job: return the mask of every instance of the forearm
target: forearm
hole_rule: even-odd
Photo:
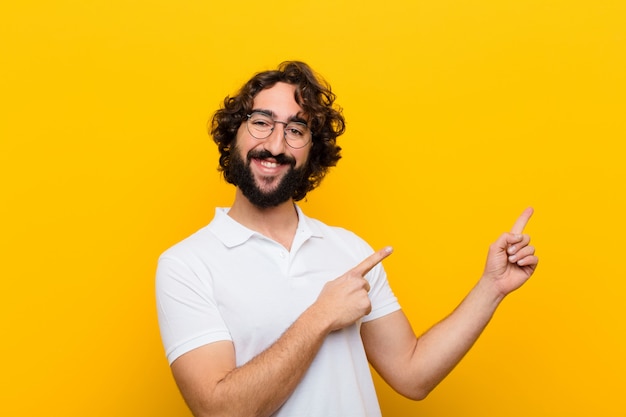
[[[368,358],[379,373],[395,390],[408,397],[417,400],[425,398],[459,362],[474,344],[489,322],[504,297],[524,284],[534,272],[538,262],[534,248],[530,244],[530,236],[521,233],[533,212],[530,208],[525,210],[515,223],[510,233],[504,233],[490,246],[482,278],[453,312],[417,339],[405,315],[400,311],[364,324],[361,330]]]
[[[326,283],[315,302],[291,325],[275,343],[242,366],[235,368],[236,354],[232,342],[221,342],[195,349],[173,362],[172,371],[181,391],[193,413],[198,417],[213,416],[260,416],[269,416],[279,408],[293,392],[309,368],[328,334],[353,324],[371,311],[371,304],[368,297],[369,284],[364,275],[392,252],[388,247],[371,255],[358,265],[340,277]]]
[[[475,343],[491,319],[503,297],[494,287],[484,280],[480,280],[477,284],[453,312],[418,338],[411,359],[411,371],[417,392],[416,397],[423,398],[445,378],[460,361]]]
[[[210,394],[196,397],[200,400],[191,407],[196,416],[269,416],[279,408],[294,390],[309,367],[329,331],[326,325],[319,318],[313,305],[298,318],[274,344],[247,363],[229,372],[209,390]]]

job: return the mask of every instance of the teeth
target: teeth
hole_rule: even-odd
[[[279,166],[279,164],[275,162],[266,161],[262,161],[260,162],[262,166],[270,168],[275,168]]]

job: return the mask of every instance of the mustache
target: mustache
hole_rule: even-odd
[[[250,150],[247,155],[248,162],[252,159],[274,159],[278,164],[285,165],[290,165],[294,167],[296,163],[295,159],[284,154],[274,155],[269,151],[265,149],[260,150]]]

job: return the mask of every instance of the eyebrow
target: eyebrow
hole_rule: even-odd
[[[302,116],[298,116],[302,113],[298,113],[288,119],[288,122],[294,122],[306,125],[308,126],[308,121],[304,118]],[[266,109],[253,109],[252,108],[251,113],[256,112],[264,114],[274,119],[275,115],[275,114],[272,110]]]

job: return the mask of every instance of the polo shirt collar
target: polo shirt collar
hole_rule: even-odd
[[[210,225],[210,229],[217,238],[226,246],[230,248],[243,244],[254,235],[262,236],[262,235],[240,224],[228,215],[229,208],[219,207],[215,209],[215,216]],[[299,206],[295,205],[299,220],[296,233],[300,240],[305,240],[311,237],[323,237],[322,232],[318,224],[304,214]]]

